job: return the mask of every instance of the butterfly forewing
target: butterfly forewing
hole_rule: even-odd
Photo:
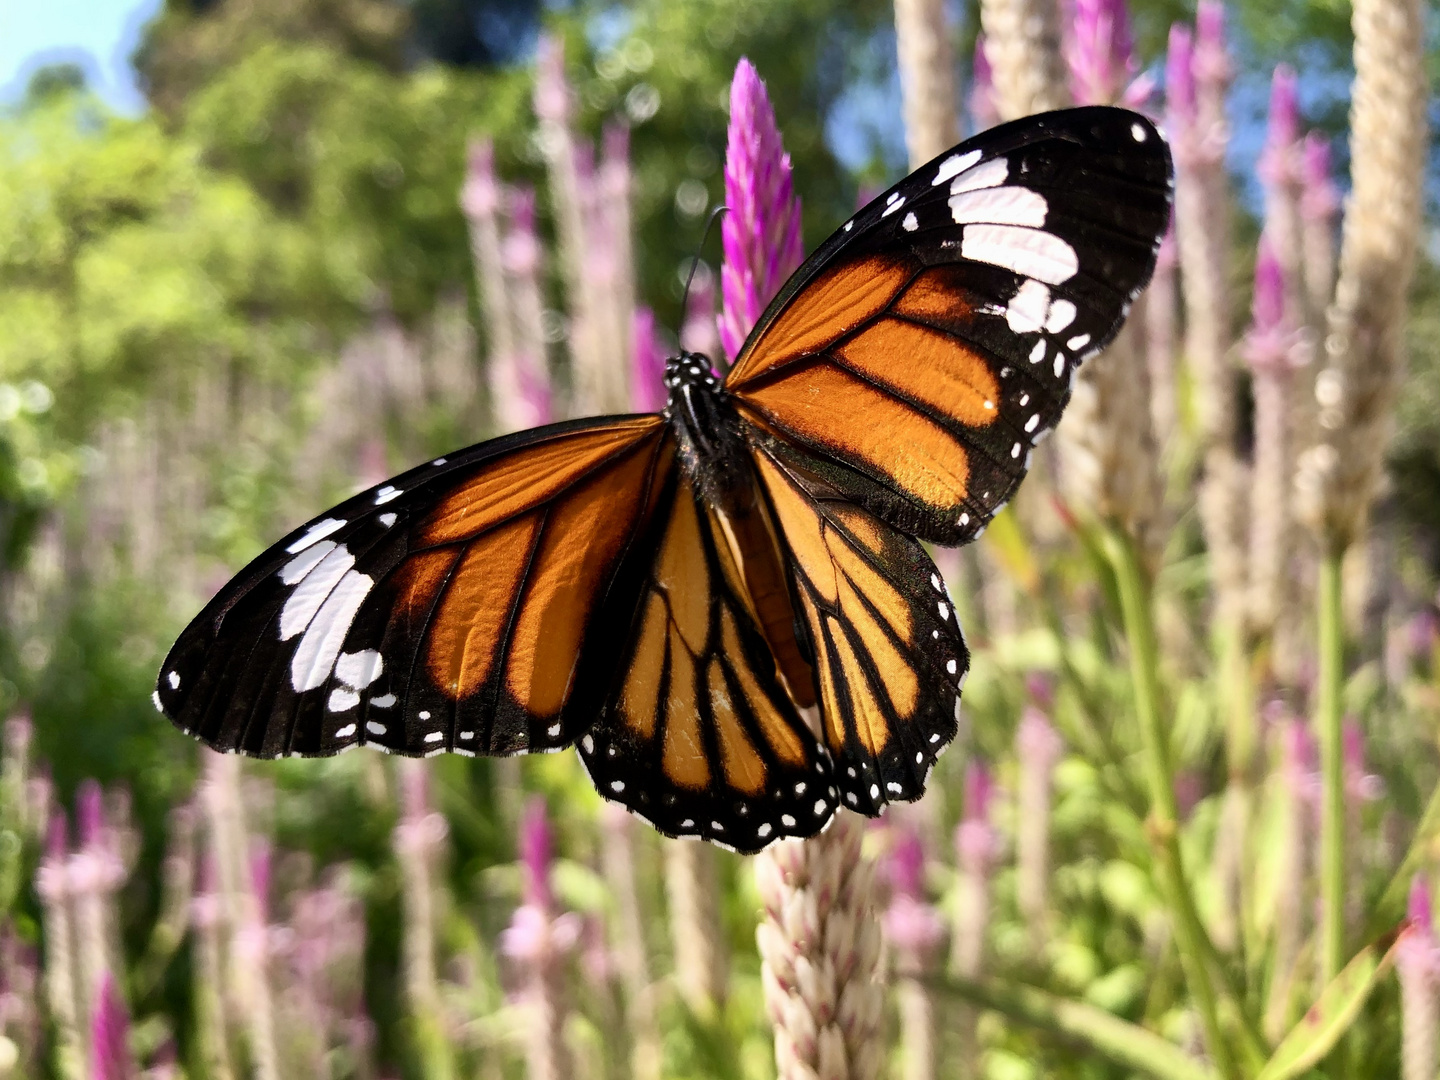
[[[599,793],[622,803],[671,836],[699,836],[743,852],[755,851],[781,836],[813,836],[831,819],[838,796],[829,758],[781,684],[773,654],[757,626],[740,567],[717,511],[697,498],[688,478],[681,478],[663,514],[657,515],[656,552],[628,638],[620,678],[594,727],[580,739],[579,750]]]
[[[991,130],[932,161],[861,211],[803,265],[760,320],[725,383],[755,425],[830,460],[829,480],[904,532],[952,545],[973,538],[1011,495],[1026,471],[1030,450],[1059,421],[1077,364],[1112,341],[1134,297],[1148,280],[1169,215],[1171,172],[1168,150],[1150,121],[1123,110],[1095,107],[1033,117]]]
[[[589,725],[610,680],[617,647],[607,625],[628,621],[636,598],[629,557],[674,460],[674,444],[661,417],[647,416],[570,423],[497,440],[425,465],[343,503],[265,552],[215,598],[173,647],[159,678],[155,703],[180,726],[218,749],[268,756],[332,754],[362,743],[413,756],[446,750],[499,754],[564,747]]]

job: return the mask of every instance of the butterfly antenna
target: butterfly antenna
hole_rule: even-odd
[[[703,236],[696,254],[693,258],[682,298],[682,320],[688,309],[688,297],[695,274],[701,261],[700,255],[716,221],[722,214],[729,211],[728,207],[722,204],[714,209],[709,216]]]

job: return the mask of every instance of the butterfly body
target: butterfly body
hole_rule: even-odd
[[[1091,108],[1035,117],[993,129],[929,163],[855,215],[796,272],[762,317],[722,382],[704,357],[684,352],[667,363],[663,413],[572,421],[505,437],[437,459],[356,496],[279,541],[219,593],[177,641],[159,675],[154,703],[180,727],[218,749],[267,756],[333,754],[361,745],[409,755],[537,752],[575,746],[598,791],[675,836],[698,836],[745,852],[821,830],[840,806],[874,816],[889,802],[920,798],[938,756],[956,736],[969,653],[945,586],[920,540],[956,544],[976,538],[1023,478],[1031,449],[1060,418],[1077,364],[1109,343],[1150,272],[1169,214],[1171,168],[1164,142],[1146,119],[1119,109]]]

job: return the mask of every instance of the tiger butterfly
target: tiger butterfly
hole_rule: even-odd
[[[1032,448],[1060,419],[1077,365],[1111,342],[1152,270],[1170,212],[1173,167],[1163,138],[1146,118],[1118,108],[1092,107],[1038,115],[991,129],[934,159],[859,211],[803,263],[764,312],[722,382],[706,357],[684,353],[667,361],[663,412],[566,421],[492,440],[423,464],[348,500],[279,541],[221,590],[180,636],[160,670],[154,703],[181,728],[216,749],[269,757],[331,755],[361,745],[413,756],[577,750],[597,789],[672,836],[698,836],[743,852],[822,830],[840,805],[873,817],[889,802],[919,799],[938,755],[955,738],[969,653],[943,583],[920,540],[953,546],[975,539],[1024,478]]]

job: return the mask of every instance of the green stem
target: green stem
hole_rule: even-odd
[[[1033,987],[991,979],[969,979],[952,976],[925,980],[933,990],[1003,1014],[1015,1020],[1083,1044],[1127,1070],[1136,1070],[1162,1080],[1216,1080],[1215,1074],[1168,1041],[1150,1031],[1094,1006],[1065,999]]]
[[[1115,571],[1129,651],[1137,717],[1141,731],[1150,801],[1149,829],[1155,849],[1161,889],[1171,913],[1176,946],[1191,994],[1204,1031],[1207,1048],[1221,1076],[1233,1080],[1241,1076],[1222,1031],[1209,968],[1206,936],[1193,904],[1179,845],[1179,816],[1165,726],[1160,715],[1157,650],[1147,585],[1132,538],[1114,527],[1106,531],[1106,550]]]
[[[1329,983],[1341,970],[1344,960],[1345,835],[1341,691],[1343,682],[1343,639],[1341,585],[1342,547],[1325,553],[1321,563],[1318,589],[1319,657],[1315,724],[1321,760],[1322,805],[1320,829],[1321,891],[1320,961],[1322,983]]]

